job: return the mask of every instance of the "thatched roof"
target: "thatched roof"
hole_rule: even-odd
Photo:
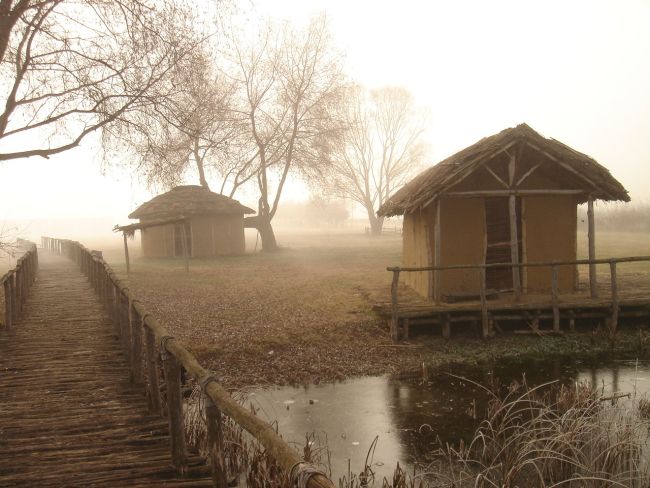
[[[570,171],[578,178],[585,189],[585,200],[590,193],[594,198],[609,201],[630,201],[627,190],[613,177],[607,169],[585,154],[581,153],[554,139],[547,139],[525,124],[521,124],[516,127],[506,129],[494,135],[485,138],[453,155],[421,173],[394,194],[389,199],[377,212],[379,216],[391,216],[411,212],[431,202],[440,194],[499,152],[523,142],[548,160],[564,165],[564,171]]]
[[[178,186],[167,192],[157,196],[141,205],[129,215],[129,218],[151,220],[183,218],[195,215],[218,214],[247,214],[256,213],[251,208],[241,205],[238,201],[223,195],[212,192],[200,186],[192,185]]]

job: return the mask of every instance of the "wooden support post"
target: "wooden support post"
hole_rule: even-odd
[[[489,334],[489,326],[487,305],[486,294],[486,270],[485,266],[481,266],[480,271],[480,290],[481,312],[482,332],[482,336],[484,340],[488,338]]]
[[[391,287],[391,325],[390,327],[391,337],[394,343],[399,341],[399,331],[398,327],[399,323],[398,310],[398,293],[399,279],[400,269],[393,269],[393,277]]]
[[[587,211],[588,223],[588,256],[589,260],[596,260],[595,243],[595,229],[594,206],[594,200],[592,195],[589,195],[588,200],[588,207]],[[589,274],[590,294],[591,298],[597,298],[597,278],[596,274],[597,270],[596,264],[590,262],[589,267]]]
[[[209,396],[204,395],[207,433],[207,443],[212,471],[212,479],[214,488],[228,488],[224,446],[223,425],[222,414]]]
[[[516,196],[510,194],[509,201],[510,240],[511,260],[512,264],[519,264],[518,225],[516,211]],[[519,266],[512,266],[512,280],[515,300],[519,300],[521,293],[521,279],[520,281],[521,272]]]
[[[575,332],[575,315],[576,315],[574,310],[571,310],[569,313],[569,328],[570,332]]]
[[[184,220],[181,224],[182,247],[184,262],[185,271],[189,273],[189,251],[187,248],[187,240],[186,223]]]
[[[165,351],[160,351],[163,355],[163,361],[166,385],[167,404],[171,449],[172,464],[182,476],[187,470],[188,455],[186,443],[183,414],[181,383],[181,372],[180,365],[174,356]]]
[[[558,266],[554,265],[552,268],[552,298],[553,316],[554,320],[553,327],[554,332],[560,332],[560,320],[559,301]]]
[[[4,290],[5,312],[4,310],[5,322],[5,329],[8,330],[12,327],[13,320],[12,313],[12,300],[11,281],[11,277],[7,278],[3,285]]]
[[[448,340],[450,337],[450,315],[447,313],[443,314],[442,315],[442,335],[445,340]]]
[[[151,411],[160,413],[162,411],[161,406],[160,393],[156,360],[156,355],[155,334],[143,323],[145,338],[145,353],[147,384],[147,398],[149,407]]]
[[[611,324],[609,332],[610,339],[613,339],[616,333],[618,324],[619,312],[619,294],[618,294],[616,261],[612,260],[610,263],[611,294],[612,310]]]
[[[12,307],[11,305],[12,317],[12,325],[17,321],[19,312],[18,302],[17,281],[17,277],[15,272],[9,279],[10,286],[11,292],[11,299]]]
[[[129,300],[125,293],[120,292],[120,307],[121,325],[122,341],[125,357],[129,366],[132,366],[131,347],[132,338],[131,337],[130,310],[130,305]]]
[[[123,240],[125,257],[126,267],[127,276],[130,276],[130,264],[128,246],[128,242],[127,233],[123,231]]]
[[[437,198],[435,206],[434,239],[433,254],[433,267],[441,266],[442,262],[441,257],[441,202],[439,198]],[[435,270],[433,274],[434,288],[434,300],[436,304],[440,303],[442,292],[442,270]]]
[[[131,303],[131,340],[132,350],[131,354],[132,360],[130,381],[137,384],[142,384],[144,381],[142,363],[143,365],[142,348],[142,341],[143,329],[141,317],[133,305]]]

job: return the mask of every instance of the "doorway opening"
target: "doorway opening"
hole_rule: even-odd
[[[511,251],[509,207],[509,197],[491,197],[485,199],[486,239],[485,264],[502,263],[512,263]],[[512,268],[508,267],[486,268],[486,288],[501,291],[511,291],[513,287],[513,277]],[[521,198],[517,196],[516,201],[517,238],[520,258],[522,255]],[[522,268],[519,268],[520,277],[521,281]]]

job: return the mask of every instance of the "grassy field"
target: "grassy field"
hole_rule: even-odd
[[[611,345],[584,333],[558,338],[546,338],[501,336],[485,344],[473,335],[458,337],[447,343],[436,335],[417,336],[412,342],[415,347],[392,347],[386,325],[372,313],[363,291],[369,288],[389,285],[391,275],[384,269],[389,265],[399,264],[401,259],[401,235],[371,238],[361,234],[312,232],[303,234],[279,233],[279,241],[286,247],[274,254],[250,253],[243,256],[192,260],[190,274],[184,273],[182,260],[140,258],[134,245],[129,287],[149,309],[209,367],[231,386],[329,381],[353,376],[414,370],[424,362],[433,365],[460,361],[475,362],[528,354],[587,354],[607,351]],[[602,233],[599,237],[600,256],[650,254],[650,240],[648,234],[626,234],[610,235]],[[104,255],[120,275],[125,276],[124,260],[121,248],[104,249]],[[624,330],[616,347],[622,353],[636,347],[639,337]],[[650,268],[630,270],[650,280]]]

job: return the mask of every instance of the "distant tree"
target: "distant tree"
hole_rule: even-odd
[[[356,85],[348,90],[343,115],[346,129],[332,153],[330,170],[321,182],[332,194],[351,199],[366,208],[372,235],[380,235],[385,218],[377,216],[376,212],[395,190],[406,182],[420,166],[426,156],[426,145],[421,141],[426,124],[426,113],[416,107],[412,96],[408,90],[398,87],[386,87],[370,91]]]
[[[242,140],[251,147],[243,153],[255,155],[255,179],[259,192],[258,215],[246,219],[246,226],[257,228],[262,239],[262,249],[269,252],[278,248],[271,222],[276,213],[288,175],[293,172],[310,180],[321,173],[329,158],[330,146],[340,127],[335,117],[335,108],[340,101],[342,78],[339,56],[331,47],[324,16],[311,21],[305,32],[294,31],[285,26],[281,31],[269,26],[256,42],[244,47],[243,43],[234,44],[232,76],[239,90],[238,110],[246,124]]]
[[[188,9],[172,0],[0,0],[0,116],[0,161],[36,156],[47,157],[76,147],[88,135],[105,127],[139,105],[151,103],[150,93],[166,76],[171,68],[193,47],[186,42],[184,35],[191,20]]]

